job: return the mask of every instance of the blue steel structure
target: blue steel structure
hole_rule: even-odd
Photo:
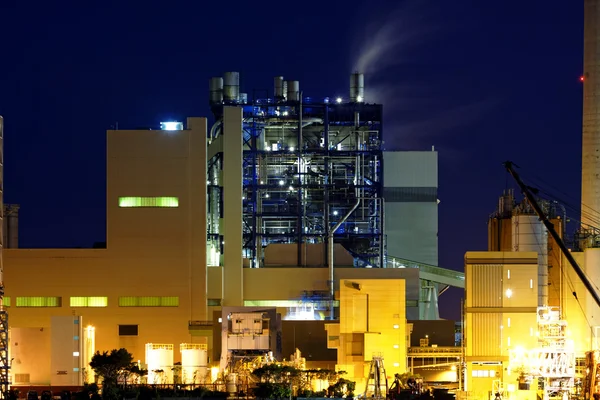
[[[294,244],[295,252],[286,254],[296,266],[328,266],[328,236],[336,224],[358,203],[356,208],[333,234],[335,243],[340,244],[352,255],[354,267],[385,267],[384,229],[383,224],[382,105],[363,103],[362,87],[353,87],[352,82],[362,84],[362,75],[352,74],[350,99],[318,100],[301,95],[298,81],[284,81],[282,77],[275,77],[274,93],[255,92],[251,99],[239,90],[239,73],[226,73],[223,78],[211,78],[210,104],[216,121],[211,130],[209,140],[213,140],[222,134],[223,106],[240,106],[243,110],[243,231],[243,253],[246,265],[254,268],[273,265],[265,264],[265,250],[269,245]],[[218,175],[223,163],[222,154],[217,154],[208,161],[209,246],[222,254],[222,234],[218,223],[222,201],[222,189],[219,185]],[[318,249],[318,260],[305,254]]]

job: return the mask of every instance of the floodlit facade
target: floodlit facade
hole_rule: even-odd
[[[335,320],[340,317],[341,295],[344,289],[339,280],[374,280],[385,288],[389,279],[401,305],[398,319],[437,319],[437,295],[449,286],[464,287],[464,274],[432,266],[437,256],[437,152],[414,152],[403,157],[381,151],[381,106],[347,99],[299,105],[300,97],[293,90],[278,102],[278,116],[271,103],[255,107],[240,94],[233,102],[231,85],[224,84],[221,98],[211,91],[211,106],[218,120],[210,129],[205,118],[189,118],[184,122],[164,122],[159,129],[107,131],[107,248],[81,249],[30,249],[10,248],[4,250],[6,295],[4,305],[8,307],[13,337],[34,338],[33,332],[54,331],[52,317],[78,317],[84,334],[63,337],[65,341],[82,338],[79,362],[70,372],[89,378],[88,359],[94,352],[126,347],[143,366],[182,361],[190,349],[201,350],[202,365],[189,365],[189,371],[220,365],[222,348],[217,319],[224,307],[265,307],[275,309],[283,320]],[[12,374],[15,385],[61,383],[64,376],[56,377],[53,365],[61,364],[65,355],[54,351],[49,336],[36,341],[37,361],[24,352],[14,359]],[[386,254],[384,226],[390,224],[390,248],[400,252],[406,234],[392,214],[411,215],[416,208],[433,215],[422,225],[425,238],[412,244],[409,256]],[[383,161],[406,169],[383,185]],[[321,188],[329,192],[330,198],[318,200]],[[373,349],[365,342],[365,355]],[[404,230],[413,232],[413,225],[405,225]],[[328,342],[323,334],[323,350]]]
[[[328,335],[328,347],[337,349],[338,357],[337,370],[348,372],[347,379],[357,381],[357,393],[363,392],[367,384],[370,364],[374,357],[383,357],[384,364],[387,376],[392,376],[406,372],[407,348],[407,329],[405,307],[403,299],[405,295],[405,281],[396,279],[381,280],[365,279],[342,279],[340,283],[340,319],[338,324],[326,324]]]
[[[470,392],[477,398],[487,399],[494,391],[514,391],[517,384],[517,373],[511,371],[511,353],[522,349],[531,350],[537,348],[537,305],[538,287],[537,282],[538,254],[531,252],[468,252],[465,257],[465,359],[466,365],[464,390]]]

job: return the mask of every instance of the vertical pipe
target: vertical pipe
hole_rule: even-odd
[[[304,229],[303,199],[304,181],[302,171],[302,129],[302,121],[303,105],[302,92],[300,92],[299,97],[298,129],[297,142],[297,148],[295,149],[298,153],[297,160],[297,168],[299,184],[298,193],[298,207],[297,214],[298,218],[297,225],[297,239],[298,243],[297,250],[297,257],[298,265],[305,266],[307,260],[302,260],[302,250],[304,238],[303,228]]]

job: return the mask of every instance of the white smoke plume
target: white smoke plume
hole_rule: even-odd
[[[385,148],[389,150],[406,149],[424,150],[443,141],[448,152],[452,144],[448,143],[449,131],[459,131],[479,120],[499,103],[483,95],[479,98],[456,100],[447,94],[461,91],[461,77],[455,77],[451,71],[439,66],[442,62],[431,52],[439,42],[447,41],[451,44],[461,27],[452,26],[442,2],[431,0],[405,0],[393,10],[378,9],[377,13],[367,17],[368,21],[363,30],[358,30],[353,50],[352,71],[365,73],[365,100],[370,103],[380,103],[384,105]],[[433,76],[422,76],[421,69],[436,71]]]

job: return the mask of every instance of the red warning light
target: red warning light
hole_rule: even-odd
[[[585,78],[584,76],[580,76],[580,78],[579,78],[581,82],[584,82]]]

